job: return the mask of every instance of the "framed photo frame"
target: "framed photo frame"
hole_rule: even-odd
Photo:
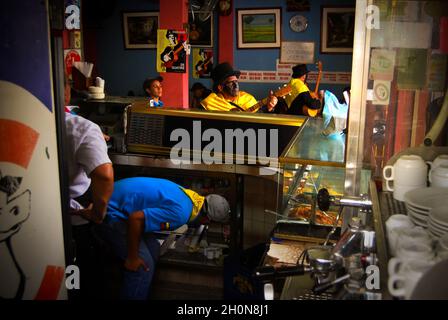
[[[157,30],[159,27],[159,12],[122,12],[123,28],[123,36],[125,49],[151,49],[157,47]]]
[[[193,47],[213,47],[213,24],[214,22],[213,17],[212,13],[207,20],[203,21],[199,18],[202,16],[208,14],[205,12],[195,12],[194,19],[190,10],[189,15],[189,44]]]
[[[355,14],[355,7],[321,7],[321,45],[320,49],[321,53],[349,53],[353,52],[353,46]]]
[[[237,39],[238,49],[265,48],[280,48],[281,44],[281,8],[263,8],[259,9],[237,9]]]

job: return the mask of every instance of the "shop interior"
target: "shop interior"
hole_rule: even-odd
[[[163,249],[158,259],[148,298],[152,300],[379,300],[448,299],[448,286],[443,279],[448,262],[448,9],[446,1],[332,0],[295,1],[289,0],[252,1],[248,0],[108,0],[48,0],[43,15],[47,14],[53,123],[58,174],[54,177],[60,186],[57,191],[58,236],[62,245],[57,250],[64,266],[83,264],[81,290],[61,289],[54,298],[75,300],[120,299],[124,267],[123,262],[94,230],[85,237],[81,254],[73,237],[75,232],[70,223],[67,164],[62,145],[64,75],[68,77],[71,96],[69,111],[96,124],[108,138],[106,142],[116,181],[133,177],[152,177],[170,180],[201,195],[218,194],[226,198],[230,206],[230,219],[227,224],[215,223],[187,228],[153,232]],[[308,70],[307,83],[309,90],[322,93],[322,108],[314,115],[296,115],[283,112],[247,112],[209,111],[195,101],[193,86],[214,90],[213,68],[226,61],[238,72],[239,90],[252,94],[258,102],[274,94],[280,100],[287,96],[279,93],[289,82],[295,66],[304,63]],[[186,43],[179,70],[162,62],[168,30],[174,30]],[[145,91],[145,80],[161,76],[163,107],[157,107]],[[33,213],[10,242],[35,236],[38,231],[31,231]],[[183,132],[192,138],[180,155],[172,153],[180,141],[173,138],[174,132]],[[226,146],[210,153],[211,138],[204,138],[205,132],[213,132]],[[34,284],[23,289],[21,298],[29,299],[44,291]],[[27,271],[27,263],[17,244],[16,255]],[[39,283],[41,274],[29,281]],[[227,146],[235,141],[244,147]]]

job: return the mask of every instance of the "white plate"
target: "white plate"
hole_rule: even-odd
[[[430,211],[431,210],[423,210],[417,207],[415,207],[407,203],[405,203],[406,208],[409,212],[410,211],[416,212],[423,215],[429,215]]]
[[[435,220],[430,218],[430,219],[427,220],[429,225],[429,223],[440,229],[447,230],[448,230],[448,226],[440,223],[439,221]]]
[[[448,233],[448,230],[441,229],[436,226],[432,225],[433,224],[428,224],[428,229],[433,231],[435,233],[441,233],[443,234]]]
[[[414,217],[411,216],[411,218],[410,216],[411,220],[415,225],[420,226],[426,228],[427,228],[427,224],[426,221],[422,221],[414,218]]]
[[[432,217],[431,217],[426,221],[430,222],[436,226],[442,229],[447,229],[448,231],[448,225]]]
[[[433,232],[431,229],[429,232],[430,236],[431,236],[436,239],[438,239],[443,235]]]
[[[445,231],[436,229],[433,227],[429,227],[428,230],[434,234],[438,235],[440,236],[446,234],[444,233],[448,233]]]
[[[448,233],[448,230],[443,230],[436,227],[432,225],[428,225],[428,229],[434,231],[432,232],[446,234]]]
[[[410,210],[408,212],[409,215],[419,219],[422,220],[426,221],[428,219],[429,215],[423,215],[414,211]]]
[[[409,204],[409,205],[421,210],[431,210],[432,208],[446,206],[444,207],[448,207],[448,188],[432,187],[426,188],[418,188],[407,192],[404,196],[404,201]]]
[[[423,215],[416,213],[413,211],[409,211],[408,213],[410,217],[412,217],[416,219],[421,220],[426,222],[428,220],[428,216]]]
[[[448,207],[437,207],[432,210],[430,214],[430,219],[439,224],[443,226],[444,226],[448,227]]]

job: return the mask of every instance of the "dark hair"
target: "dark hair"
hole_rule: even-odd
[[[177,41],[176,37],[176,33],[174,32],[172,31],[174,30],[167,30],[166,35],[166,37],[168,40],[171,35],[175,38],[176,42]]]
[[[154,78],[149,78],[145,79],[144,83],[143,84],[143,89],[146,95],[149,94],[146,91],[146,89],[150,88],[155,80],[156,81],[162,82],[164,77],[158,76]]]

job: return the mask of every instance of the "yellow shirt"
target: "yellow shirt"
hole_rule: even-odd
[[[189,189],[181,188],[185,193],[191,200],[193,205],[192,210],[189,221],[190,221],[194,220],[199,213],[204,203],[205,199],[205,197],[201,196],[197,193],[194,191]]]
[[[240,109],[246,110],[248,109],[257,103],[257,100],[250,94],[243,91],[239,91],[238,96],[232,100],[228,100],[224,98],[222,94],[218,94],[212,93],[203,100],[202,99],[201,104],[206,110],[215,111],[229,111],[237,107],[231,104],[230,101],[242,108]],[[256,112],[257,110],[252,111]]]
[[[298,95],[304,92],[309,92],[309,88],[307,86],[303,81],[298,78],[292,78],[289,82],[289,84],[288,84],[291,88],[291,94],[285,97],[285,101],[287,105],[289,109],[292,103]]]

